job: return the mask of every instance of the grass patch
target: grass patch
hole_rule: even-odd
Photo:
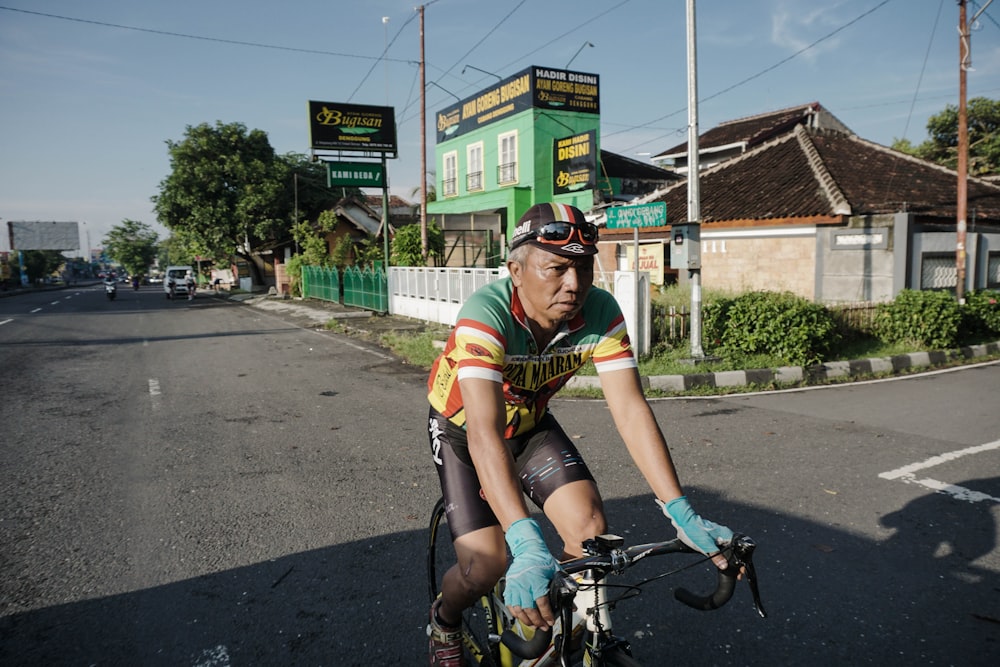
[[[440,335],[426,332],[418,334],[388,332],[380,335],[380,342],[402,358],[409,364],[429,370],[441,350],[434,343],[442,339]]]

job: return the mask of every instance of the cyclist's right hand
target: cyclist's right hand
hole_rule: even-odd
[[[549,585],[559,566],[545,544],[539,525],[533,519],[525,518],[514,522],[507,530],[505,538],[514,560],[507,569],[504,601],[518,620],[530,626],[546,630],[554,624],[554,616],[548,599]]]

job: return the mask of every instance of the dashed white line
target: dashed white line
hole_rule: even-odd
[[[59,300],[55,300],[57,301],[50,302],[50,305],[57,305],[59,304]]]
[[[29,311],[31,314],[39,312],[42,310],[44,310],[40,307],[33,310]]]
[[[0,320],[0,325],[3,325],[13,321],[13,318],[12,318],[1,321]]]
[[[953,461],[966,456],[994,450],[1000,449],[1000,440],[946,453],[890,471],[878,474],[880,478],[890,480],[897,480],[907,483],[918,484],[939,493],[943,493],[951,495],[957,499],[969,502],[981,502],[985,501],[1000,503],[1000,499],[974,490],[940,481],[931,478],[917,479],[915,472]]]

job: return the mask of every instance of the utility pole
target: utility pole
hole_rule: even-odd
[[[957,141],[958,146],[957,167],[958,178],[956,214],[957,218],[956,235],[956,297],[959,304],[965,304],[965,290],[967,263],[966,241],[967,227],[967,192],[969,140],[968,131],[967,92],[967,73],[971,68],[971,31],[978,18],[994,0],[987,0],[974,15],[971,20],[967,20],[967,0],[957,0],[959,7],[959,54],[960,58],[959,77],[959,95]]]
[[[426,210],[427,206],[426,123],[426,99],[425,66],[424,37],[424,4],[418,7],[419,13],[420,57],[419,68],[420,88],[421,92],[420,119],[421,145],[421,168],[420,172],[421,182],[421,208],[420,212],[421,246],[421,254],[425,264],[428,256],[428,235]]]
[[[700,243],[700,225],[701,221],[700,204],[698,110],[697,85],[697,60],[696,35],[695,0],[687,0],[687,51],[688,115],[688,221],[698,231],[692,235],[692,242]],[[702,329],[701,317],[702,305],[700,259],[697,266],[689,270],[691,281],[691,300],[690,345],[692,359],[697,360],[705,358],[701,337]]]
[[[969,37],[969,28],[967,22],[967,0],[958,0],[959,10],[959,41],[960,53],[958,123],[957,137],[958,145],[957,168],[958,175],[957,192],[956,263],[956,297],[959,304],[965,304],[966,261],[967,201],[968,145],[967,94],[966,72],[971,63]]]

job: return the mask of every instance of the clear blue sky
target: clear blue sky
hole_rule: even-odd
[[[111,228],[127,218],[146,222],[165,237],[149,202],[170,169],[165,141],[183,139],[186,126],[223,121],[265,131],[277,152],[308,153],[308,99],[395,107],[400,157],[388,163],[391,192],[415,201],[420,179],[418,0],[182,0],[137,2],[133,0],[0,0],[0,220],[76,220],[96,247]],[[958,102],[958,8],[955,0],[703,0],[697,4],[699,127],[702,132],[723,121],[818,101],[862,137],[888,146],[896,138],[924,141],[928,117]],[[600,74],[603,148],[642,160],[686,139],[687,109],[685,0],[436,0],[424,3],[427,81],[427,115],[428,169],[433,169],[434,113],[455,100],[441,87],[462,98],[496,80],[466,65],[504,77],[533,64]],[[968,96],[1000,97],[1000,2],[987,7],[973,36]],[[969,17],[987,1],[969,2]],[[9,248],[3,232],[0,250]]]

